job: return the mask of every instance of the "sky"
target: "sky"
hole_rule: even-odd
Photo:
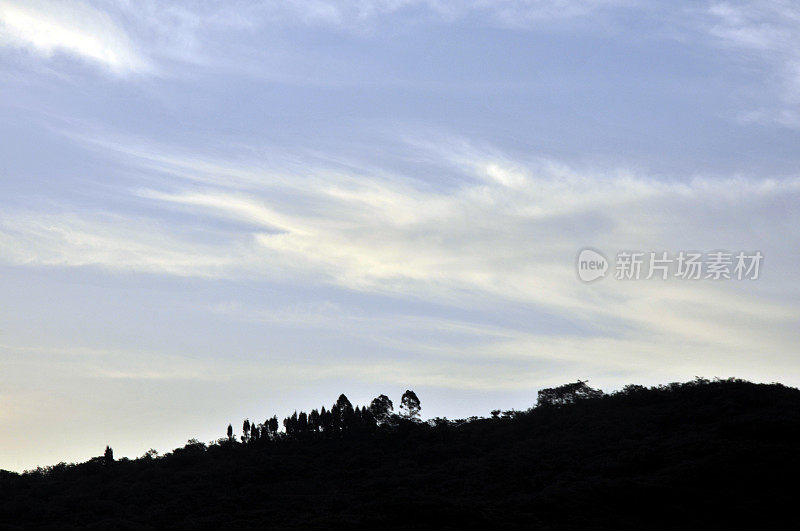
[[[191,439],[216,440],[232,424],[331,404],[342,391],[357,405],[384,392],[397,404],[405,388],[421,398],[423,418],[456,418],[534,405],[537,389],[581,379],[608,392],[630,383],[653,385],[705,376],[800,385],[800,272],[800,6],[791,1],[673,2],[621,0],[305,0],[285,1],[0,0],[0,469],[16,470],[89,459],[111,444],[117,456],[139,457],[150,447],[167,452]],[[586,246],[601,251],[612,264],[620,251],[760,251],[764,257],[757,280],[617,280],[612,274],[588,284],[577,278],[576,255]]]

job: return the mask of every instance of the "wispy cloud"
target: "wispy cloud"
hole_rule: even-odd
[[[124,29],[107,14],[87,3],[67,0],[56,2],[49,2],[42,0],[1,0],[0,5],[0,46],[23,49],[48,58],[61,54],[99,65],[117,74],[125,74],[143,72],[150,69],[148,61],[139,53]]]
[[[748,0],[737,2],[713,2],[707,10],[712,22],[708,29],[717,42],[743,55],[745,59],[755,59],[765,66],[766,73],[761,84],[767,87],[766,93],[771,99],[758,108],[740,114],[741,121],[750,123],[775,124],[794,129],[800,128],[800,8],[795,2],[780,0]]]
[[[354,170],[348,174],[313,166],[303,171],[265,171],[260,164],[169,154],[122,144],[114,150],[127,163],[153,171],[160,186],[127,191],[130,200],[142,202],[159,217],[83,213],[59,214],[8,212],[0,219],[1,259],[16,264],[96,267],[173,275],[232,279],[287,278],[313,285],[330,285],[366,293],[418,299],[457,307],[480,307],[485,301],[510,302],[574,320],[593,332],[590,336],[562,334],[557,338],[520,331],[484,331],[494,356],[522,354],[587,363],[602,351],[597,363],[622,369],[638,349],[657,349],[661,359],[678,346],[717,354],[760,351],[782,357],[797,339],[792,324],[799,310],[790,300],[796,291],[788,242],[800,241],[797,225],[790,220],[799,216],[800,179],[752,180],[739,177],[663,180],[623,170],[581,170],[545,159],[516,160],[493,149],[478,148],[461,140],[416,143],[415,149],[461,176],[452,189],[438,190],[409,175]],[[575,278],[573,255],[586,244],[607,250],[760,249],[769,257],[770,273],[752,287],[731,284],[658,282],[580,284]],[[408,340],[412,337],[388,331],[387,342],[416,350],[489,359],[490,353],[476,344],[467,349]],[[175,214],[189,215],[215,234],[197,234]],[[375,335],[379,322],[363,327]]]
[[[174,74],[176,63],[231,68],[233,63],[243,70],[265,62],[264,49],[280,55],[280,50],[291,46],[288,42],[276,46],[258,38],[271,28],[324,28],[369,36],[417,23],[442,24],[464,23],[472,26],[535,29],[555,21],[586,18],[612,8],[632,5],[626,0],[474,0],[455,2],[436,0],[306,0],[290,2],[271,0],[260,2],[166,2],[159,0],[143,0],[136,2],[123,0],[1,0],[0,5],[0,46],[26,50],[46,58],[63,55],[98,65],[116,74],[145,73]],[[231,35],[235,31],[235,47]]]

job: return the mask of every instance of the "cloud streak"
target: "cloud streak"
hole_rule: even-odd
[[[397,20],[401,19],[412,25],[421,23],[450,25],[463,23],[471,26],[525,29],[535,29],[559,20],[583,19],[631,3],[621,0],[510,0],[450,2],[435,0],[355,0],[337,1],[321,0],[245,2],[166,2],[158,0],[131,2],[124,0],[1,0],[0,5],[0,47],[26,50],[46,59],[66,56],[99,66],[116,75],[144,74],[173,75],[175,64],[204,67],[231,68],[230,53],[236,53],[240,68],[256,68],[252,63],[255,56],[259,64],[266,60],[262,52],[266,45],[255,37],[269,30],[298,28],[324,28],[367,36],[398,26]],[[288,43],[277,45],[267,44],[278,56]],[[230,48],[231,32],[237,32],[237,46]]]
[[[147,72],[150,68],[147,60],[140,55],[127,34],[108,14],[85,3],[71,1],[49,2],[38,0],[15,1],[11,0],[1,0],[0,5],[0,46],[24,49],[47,58],[62,54],[99,65],[118,75]]]
[[[126,195],[160,214],[155,218],[119,214],[9,212],[0,219],[1,259],[14,264],[101,268],[203,278],[279,279],[464,308],[478,308],[487,302],[522,304],[538,312],[575,320],[592,333],[550,336],[518,330],[486,331],[490,346],[480,346],[473,338],[447,346],[417,341],[402,333],[387,333],[387,344],[447,357],[550,359],[622,369],[644,351],[657,351],[659,361],[676,350],[698,350],[717,360],[740,353],[744,364],[756,350],[781,360],[796,342],[796,275],[786,243],[800,241],[797,225],[790,220],[800,218],[800,179],[750,180],[739,177],[662,180],[618,170],[579,170],[545,159],[515,160],[493,149],[481,149],[460,141],[417,143],[416,148],[461,176],[454,189],[438,190],[411,175],[353,170],[351,174],[311,167],[302,172],[264,170],[261,164],[178,156],[122,144],[113,150],[127,164],[153,171],[161,187],[129,190]],[[607,250],[762,249],[771,268],[757,284],[604,281],[591,287],[577,282],[573,268],[575,252],[586,244]],[[203,236],[175,215],[188,215],[209,229]],[[378,322],[362,328],[377,337]]]

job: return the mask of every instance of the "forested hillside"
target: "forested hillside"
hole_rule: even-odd
[[[490,418],[418,420],[419,399],[404,396],[401,414],[395,414],[390,399],[381,396],[365,407],[352,408],[344,395],[329,409],[289,416],[282,430],[270,430],[270,417],[263,423],[249,421],[247,434],[226,436],[209,445],[194,441],[164,456],[147,455],[135,460],[114,460],[112,451],[87,463],[49,467],[22,474],[0,473],[0,524],[10,527],[62,525],[134,528],[173,526],[188,528],[241,525],[292,528],[445,526],[454,528],[531,526],[548,529],[577,528],[774,527],[782,518],[793,517],[800,466],[800,390],[776,384],[759,385],[737,380],[699,380],[650,388],[631,386],[609,396],[581,382],[541,391],[534,407],[526,411],[495,411]]]

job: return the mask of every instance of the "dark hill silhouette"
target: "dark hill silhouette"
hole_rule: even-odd
[[[540,392],[538,406],[527,411],[493,412],[493,418],[456,421],[437,419],[425,423],[389,414],[391,403],[386,396],[375,400],[379,421],[369,408],[353,408],[343,395],[333,409],[369,419],[359,427],[327,433],[309,428],[317,421],[294,424],[295,435],[275,434],[269,426],[278,419],[268,419],[265,432],[251,429],[247,444],[226,438],[210,447],[194,441],[164,457],[114,461],[110,448],[105,456],[79,465],[60,465],[23,474],[0,473],[0,526],[182,527],[360,528],[413,527],[566,529],[573,528],[653,529],[662,528],[776,528],[795,518],[800,451],[800,390],[776,384],[754,384],[738,380],[698,381],[650,388],[631,386],[607,396],[580,382]]]

